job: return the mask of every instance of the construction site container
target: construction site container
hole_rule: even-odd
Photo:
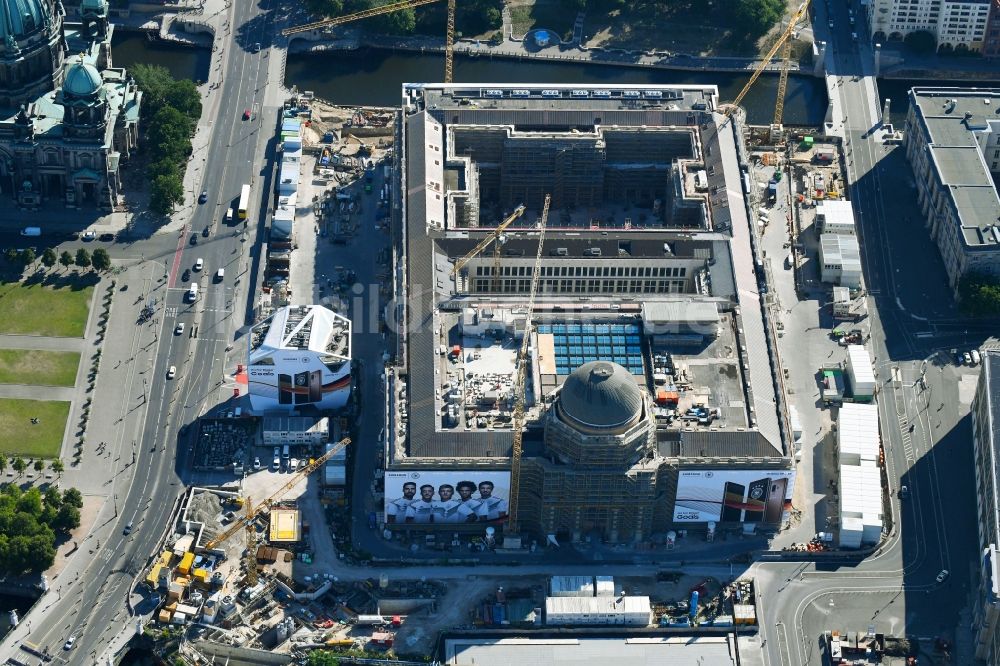
[[[149,573],[146,578],[146,583],[150,586],[154,588],[158,586],[160,574],[163,568],[163,564],[157,563],[151,569]]]
[[[385,623],[383,616],[379,615],[363,614],[357,616],[356,624],[361,625],[379,625]]]
[[[177,581],[171,581],[168,585],[168,593],[173,594],[180,595],[184,589],[184,585]]]
[[[209,570],[201,568],[196,568],[193,572],[193,577],[196,582],[204,584],[207,584],[210,576]]]
[[[679,393],[674,391],[658,390],[656,393],[656,400],[657,404],[666,405],[676,405],[679,401]]]
[[[789,408],[789,414],[790,426],[792,431],[793,439],[797,442],[802,436],[803,430],[800,416],[796,407],[791,405]]]
[[[371,636],[371,641],[373,644],[385,647],[391,647],[393,644],[394,636],[392,633],[384,632],[373,632]]]
[[[595,576],[595,590],[596,596],[613,596],[615,593],[615,587],[614,578],[611,576]]]
[[[180,563],[178,564],[177,571],[181,574],[186,575],[190,573],[192,565],[194,561],[194,553],[188,552],[183,555]]]
[[[175,612],[171,620],[172,624],[185,624],[189,617],[185,614],[180,612]]]
[[[553,576],[550,580],[550,596],[555,597],[592,597],[595,595],[594,576]]]
[[[172,612],[164,608],[159,611],[158,616],[158,621],[161,623],[169,623],[172,616]]]
[[[874,396],[876,383],[871,360],[865,347],[861,345],[847,345],[848,357],[848,375],[850,382],[853,396],[855,400],[869,400]]]
[[[648,626],[652,621],[653,615],[649,596],[573,597],[549,597],[545,600],[545,624],[550,625],[611,625]]]
[[[193,618],[198,612],[198,608],[187,604],[178,604],[177,607],[176,612],[185,614],[185,615]]]
[[[733,604],[733,620],[736,625],[756,625],[756,618],[755,607],[751,604]]]

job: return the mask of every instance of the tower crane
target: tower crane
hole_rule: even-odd
[[[438,2],[440,0],[400,0],[392,3],[337,17],[327,18],[317,21],[284,29],[280,33],[285,36],[342,25],[355,21],[386,14],[405,9],[413,8]],[[447,24],[445,44],[445,70],[444,83],[451,83],[453,79],[453,55],[455,24],[456,0],[447,0]]]
[[[783,108],[788,72],[790,64],[789,60],[791,44],[790,40],[799,21],[806,15],[811,0],[804,0],[792,15],[787,26],[756,68],[748,81],[732,103],[728,105],[725,112],[727,116],[731,117],[743,99],[760,76],[766,69],[779,49],[783,49],[783,59],[777,99],[775,109],[775,124],[780,124]]]
[[[293,474],[291,478],[265,500],[254,505],[249,497],[245,502],[246,513],[243,519],[235,522],[226,530],[205,544],[204,549],[210,551],[229,539],[242,529],[246,531],[246,559],[247,567],[246,582],[250,585],[256,584],[257,580],[256,557],[256,533],[254,525],[257,517],[265,512],[279,499],[304,478],[308,476],[335,455],[348,446],[351,442],[350,438],[345,437],[328,451],[310,462]]]
[[[472,259],[478,255],[492,242],[494,243],[492,285],[494,293],[499,291],[500,265],[500,249],[502,242],[502,233],[526,211],[524,204],[518,206],[518,207],[466,255],[456,261],[452,271],[452,275],[457,275],[468,263]]]
[[[515,402],[513,420],[514,435],[511,456],[511,474],[510,497],[508,504],[508,527],[512,534],[518,534],[518,500],[523,439],[526,392],[526,380],[531,321],[539,281],[544,239],[551,196],[546,194],[539,225],[539,234],[538,247],[532,274],[522,343],[516,360],[517,368],[513,391]]]

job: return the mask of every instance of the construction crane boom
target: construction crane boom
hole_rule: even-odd
[[[332,17],[309,23],[284,29],[280,32],[284,37],[313,30],[333,27],[344,24],[409,8],[435,3],[440,0],[403,0],[338,17]]]
[[[791,37],[797,24],[807,12],[810,0],[804,0],[791,17],[788,25],[757,67],[746,84],[731,104],[727,110],[727,115],[732,115],[752,86],[766,69],[775,55]]]
[[[256,518],[258,514],[262,513],[273,503],[279,499],[300,481],[306,477],[335,455],[348,446],[351,442],[350,438],[344,438],[325,453],[307,464],[294,473],[293,477],[266,499],[252,508],[248,499],[246,517],[243,521],[237,521],[221,534],[204,545],[205,550],[211,550],[235,535],[241,529],[247,528]]]
[[[791,39],[786,40],[782,49],[781,66],[778,88],[776,98],[774,115],[772,124],[775,126],[781,126],[783,118],[783,109],[786,93],[787,84],[790,65],[791,45]]]
[[[453,79],[454,44],[455,26],[456,0],[448,0],[447,22],[446,35],[445,58],[445,66],[444,83],[452,83]]]
[[[457,261],[452,270],[452,275],[457,275],[460,270],[472,259],[481,253],[491,242],[495,242],[499,243],[499,235],[525,212],[525,205],[519,205],[513,212],[468,253]]]
[[[547,194],[545,198],[539,225],[539,236],[537,252],[533,269],[521,346],[516,360],[517,368],[513,392],[515,403],[513,421],[514,436],[511,455],[511,473],[510,496],[508,504],[508,528],[512,534],[518,533],[518,500],[523,440],[526,391],[526,379],[530,338],[531,320],[541,272],[540,268],[543,254],[543,246],[551,196]]]

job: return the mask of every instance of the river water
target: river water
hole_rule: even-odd
[[[398,106],[400,102],[400,87],[403,82],[438,81],[443,70],[443,57],[438,54],[421,54],[371,49],[288,55],[285,85],[313,91],[319,96],[344,105]],[[672,71],[571,63],[460,57],[455,61],[455,80],[470,82],[586,83],[713,84],[718,86],[722,100],[733,100],[749,76],[742,73]],[[212,56],[209,49],[150,41],[143,33],[127,32],[118,29],[113,39],[113,58],[116,65],[127,67],[142,62],[166,66],[175,77],[204,81],[207,77]],[[827,105],[825,85],[821,79],[809,76],[794,75],[789,78],[784,113],[786,125],[817,126],[822,125]],[[769,124],[772,119],[778,77],[765,73],[747,95],[745,105],[752,124]],[[891,110],[895,124],[900,125],[908,109],[907,90],[913,86],[965,86],[969,84],[938,81],[878,80],[880,96],[892,98]]]

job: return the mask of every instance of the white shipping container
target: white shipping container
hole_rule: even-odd
[[[606,625],[647,626],[652,622],[653,614],[649,597],[641,596],[601,596],[599,597],[547,597],[545,607],[545,624],[550,625],[578,626],[583,625]]]
[[[848,373],[854,397],[868,398],[875,394],[875,378],[871,360],[865,347],[861,345],[847,345],[848,357]]]
[[[550,580],[550,595],[554,597],[593,597],[595,593],[594,576],[553,576]]]
[[[595,590],[596,596],[612,596],[616,594],[614,579],[612,576],[595,576]]]

